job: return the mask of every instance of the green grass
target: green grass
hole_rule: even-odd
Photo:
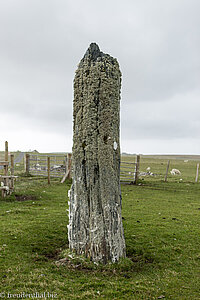
[[[152,156],[142,155],[140,159],[140,172],[146,172],[147,167],[150,167],[150,171],[156,176],[145,176],[145,181],[153,181],[164,180],[165,175],[167,166],[168,160],[170,160],[170,164],[168,174],[168,182],[172,182],[176,183],[181,181],[184,182],[189,182],[187,181],[195,182],[197,163],[200,163],[200,156],[166,156],[162,155],[158,156]],[[122,161],[135,162],[135,156],[122,156]],[[181,171],[181,175],[175,176],[170,174],[171,169],[177,169]],[[140,179],[144,179],[143,175]]]
[[[67,235],[67,191],[70,187],[70,183],[61,184],[55,179],[49,187],[46,179],[36,179],[32,177],[19,177],[15,192],[19,200],[26,196],[25,201],[17,201],[14,195],[0,201],[0,292],[16,294],[21,292],[30,293],[47,293],[56,294],[58,299],[200,299],[200,184],[195,184],[192,172],[195,163],[174,160],[174,167],[181,168],[184,175],[181,183],[178,177],[169,177],[169,182],[164,183],[162,177],[144,177],[137,186],[127,185],[122,185],[122,212],[127,251],[127,257],[118,264],[104,266],[96,265],[82,258],[69,258]],[[157,162],[150,160],[143,163],[144,168],[151,163],[151,168],[157,164],[157,170],[163,167],[162,161]],[[65,263],[60,263],[64,257],[66,257]]]

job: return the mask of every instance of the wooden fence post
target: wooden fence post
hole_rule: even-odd
[[[14,175],[14,155],[13,154],[9,157],[11,157],[11,175],[15,176]]]
[[[168,160],[166,172],[164,181],[167,182],[168,170],[169,170],[170,160]]]
[[[139,177],[139,173],[140,159],[140,155],[137,155],[136,158],[135,174],[135,176],[134,184],[137,184]]]
[[[70,153],[69,152],[67,156],[68,166],[68,174],[67,178],[70,179],[71,179],[71,172],[72,158],[72,154]]]
[[[64,174],[65,176],[68,170],[68,159],[66,154],[65,158],[65,162],[64,160],[65,166],[65,174]]]
[[[11,157],[11,176],[14,176],[14,155],[13,154],[9,157]],[[14,178],[11,178],[11,189],[14,189]]]
[[[5,145],[5,161],[8,161],[8,143],[6,140]]]
[[[30,169],[30,154],[26,153],[25,159],[26,157],[25,162],[25,171],[26,175],[29,175]]]
[[[70,153],[67,154],[66,168],[66,172],[61,181],[61,183],[64,183],[66,179],[71,179],[71,172],[72,158],[72,154]]]
[[[199,163],[197,163],[196,175],[195,182],[198,182],[199,168]]]
[[[50,158],[48,155],[47,159],[48,171],[48,184],[50,184]]]
[[[8,162],[8,143],[6,140],[5,145],[5,161]],[[8,176],[8,165],[5,165],[4,168],[4,175],[7,176]],[[8,186],[8,178],[5,178],[4,182],[5,180],[5,185]]]

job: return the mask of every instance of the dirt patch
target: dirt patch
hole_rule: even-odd
[[[15,193],[15,199],[18,201],[24,201],[33,200],[37,200],[36,196],[32,195],[16,195]]]
[[[60,250],[56,250],[55,252],[45,253],[44,256],[48,259],[53,260],[57,260],[60,253]]]
[[[55,263],[57,267],[64,266],[69,268],[73,270],[77,270],[85,272],[89,272],[91,271],[96,272],[94,271],[106,272],[106,268],[105,270],[101,268],[96,268],[98,267],[91,262],[89,263],[82,261],[78,260],[74,260],[68,257],[60,259],[56,261],[55,262]]]

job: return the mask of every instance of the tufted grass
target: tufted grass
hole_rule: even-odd
[[[137,186],[127,185],[122,185],[122,212],[127,252],[127,258],[116,264],[104,266],[94,264],[82,257],[77,257],[67,251],[67,191],[70,187],[70,181],[62,185],[55,179],[49,187],[46,179],[38,179],[31,177],[20,177],[17,182],[15,194],[19,197],[12,196],[0,201],[0,292],[8,298],[8,293],[14,294],[25,293],[30,294],[41,293],[49,293],[59,299],[200,299],[200,183],[194,184],[194,174],[188,171],[181,182],[179,177],[169,177],[169,182],[165,183],[162,178],[143,177]],[[183,167],[193,170],[193,165],[189,168],[187,164],[182,161],[174,160],[174,167],[179,168]],[[151,169],[155,163],[149,159],[144,166],[152,164]],[[163,166],[159,160],[158,168]]]

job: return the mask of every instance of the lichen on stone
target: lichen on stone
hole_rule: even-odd
[[[120,143],[119,138],[121,74],[117,60],[109,55],[101,52],[97,44],[92,43],[86,52],[79,64],[75,75],[74,82],[73,123],[73,181],[70,196],[68,237],[70,249],[75,251],[80,254],[84,253],[88,257],[97,262],[118,261],[120,257],[125,257],[125,245],[121,215],[120,174]]]

